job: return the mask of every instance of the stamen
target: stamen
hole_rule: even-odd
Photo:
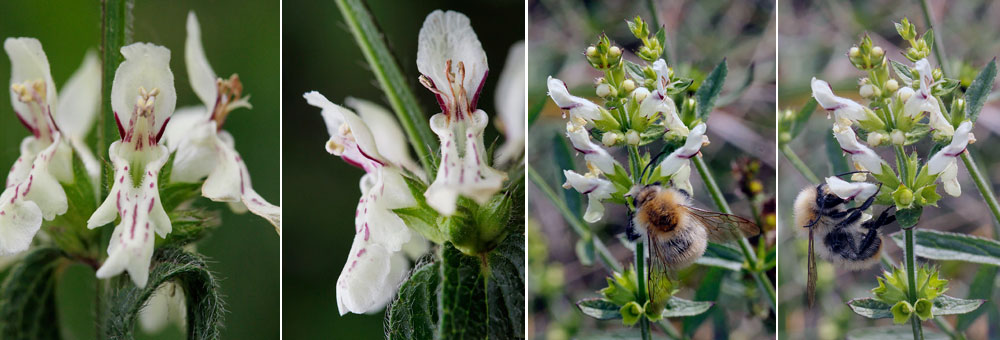
[[[241,97],[243,89],[238,74],[233,74],[228,79],[216,78],[217,97],[209,119],[216,121],[218,130],[221,130],[228,115],[235,108],[230,105],[239,101]]]

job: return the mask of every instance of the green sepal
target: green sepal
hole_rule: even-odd
[[[607,278],[608,286],[599,291],[604,298],[620,306],[637,299],[637,275],[631,267],[625,269],[624,273],[615,272],[612,277]]]
[[[893,169],[887,164],[883,162],[881,165],[881,172],[877,174],[873,172],[871,173],[873,177],[883,184],[887,188],[893,190],[897,189],[901,184]]]
[[[909,320],[912,313],[912,306],[906,301],[898,301],[890,310],[893,316],[893,322],[896,324],[901,324],[905,323]]]
[[[907,209],[913,206],[913,203],[915,200],[913,191],[904,185],[900,185],[897,189],[893,191],[892,196],[894,203],[898,210]]]
[[[665,303],[663,304],[656,303],[652,300],[646,302],[643,306],[643,313],[646,318],[653,322],[659,321],[662,317],[665,307]]]
[[[922,187],[915,193],[916,203],[921,206],[937,206],[936,202],[940,200],[943,197],[937,193],[936,190],[937,185],[935,184],[933,185],[929,185]]]
[[[619,312],[622,316],[622,320],[623,324],[627,326],[631,326],[635,324],[639,321],[640,317],[644,315],[643,307],[634,301],[630,301],[624,305],[619,309]]]
[[[933,306],[932,302],[926,299],[922,298],[916,301],[914,305],[914,310],[916,314],[920,320],[925,321],[933,317],[932,310]]]

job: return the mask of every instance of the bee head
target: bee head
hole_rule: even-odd
[[[634,186],[629,192],[624,195],[627,197],[633,197],[634,203],[636,207],[641,206],[645,202],[652,198],[655,194],[659,192],[662,188],[659,182],[655,182],[646,186],[638,185]]]

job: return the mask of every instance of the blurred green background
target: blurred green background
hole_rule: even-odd
[[[737,181],[731,170],[740,160],[753,159],[762,162],[758,178],[763,184],[766,201],[773,197],[775,185],[775,21],[773,1],[744,1],[705,0],[701,1],[653,1],[658,22],[666,27],[666,62],[679,76],[694,78],[698,83],[725,57],[728,61],[729,73],[718,105],[709,118],[707,131],[712,143],[700,150],[736,215],[751,217],[749,199],[738,192]],[[566,82],[572,94],[597,101],[593,80],[603,75],[588,64],[582,53],[602,32],[626,51],[625,58],[632,61],[642,61],[632,53],[642,43],[629,32],[625,21],[639,15],[649,23],[651,33],[655,31],[648,1],[584,1],[539,0],[529,2],[529,113],[541,109],[540,117],[530,128],[529,160],[531,165],[573,210],[582,213],[587,205],[587,198],[575,191],[559,188],[566,181],[558,163],[563,161],[566,123],[561,111],[546,95],[546,77],[550,75]],[[605,286],[609,271],[598,262],[592,265],[584,265],[576,255],[575,244],[579,239],[542,192],[532,185],[529,202],[529,294],[529,334],[534,338],[563,339],[615,337],[630,333],[638,339],[637,328],[624,328],[619,321],[599,321],[583,316],[573,303],[584,298],[598,297],[597,291]],[[763,304],[756,285],[730,271],[694,264],[677,275],[683,280],[678,296],[688,299],[718,288],[717,305],[702,317],[671,319],[677,329],[694,338],[773,338],[774,317]],[[632,263],[633,254],[619,238],[627,225],[627,212],[621,205],[607,204],[604,219],[590,226],[595,236],[601,238],[619,261]],[[716,211],[698,173],[694,169],[691,178],[697,206]],[[747,80],[751,64],[755,65],[751,84],[740,96],[727,98]],[[623,165],[627,157],[623,148],[609,149]],[[774,234],[771,230],[762,241],[772,244]],[[583,167],[582,157],[575,156],[577,170]]]
[[[810,79],[814,76],[832,83],[837,95],[861,101],[857,80],[866,74],[852,67],[845,53],[858,42],[862,34],[868,32],[877,46],[881,46],[890,60],[909,63],[900,53],[908,44],[899,37],[892,24],[907,16],[921,34],[928,28],[919,1],[875,0],[870,1],[779,1],[780,25],[779,108],[797,111],[811,97]],[[868,270],[852,272],[837,268],[818,259],[818,283],[816,308],[805,308],[807,240],[792,224],[792,203],[799,190],[809,184],[783,156],[781,167],[779,235],[779,302],[779,336],[792,339],[843,339],[848,331],[862,327],[891,325],[889,320],[873,321],[854,314],[844,303],[855,297],[870,297],[880,270],[878,266]],[[934,1],[926,1],[936,20],[934,35],[943,45],[947,61],[948,77],[962,79],[964,89],[981,68],[1000,52],[1000,23],[994,19],[1000,14],[1000,3],[992,1]],[[963,195],[956,198],[944,194],[938,208],[925,208],[919,227],[970,234],[997,239],[993,219],[963,164],[958,166]],[[973,130],[978,141],[968,148],[995,190],[1000,189],[1000,150],[995,147],[1000,131],[1000,106],[996,104],[997,86]],[[804,132],[788,144],[818,177],[825,177],[835,173],[825,150],[832,122],[826,119],[826,113],[816,109]],[[941,266],[941,277],[950,280],[948,295],[967,298],[970,284],[977,275],[990,267],[950,261],[934,261]],[[996,338],[1000,332],[1000,289],[994,289],[992,297],[969,326],[967,336],[972,339]],[[902,260],[902,250],[884,236],[883,254],[898,262]],[[928,140],[915,146],[922,156],[932,147]],[[898,226],[894,224],[882,229],[884,235],[898,231]],[[893,159],[887,148],[878,148],[884,159]],[[932,322],[924,322],[925,328],[936,330]],[[943,319],[955,326],[955,316]],[[1000,286],[993,274],[992,285]],[[932,66],[940,62],[932,57]]]
[[[329,137],[318,108],[307,105],[301,95],[315,89],[335,103],[342,104],[347,96],[373,101],[389,108],[384,96],[334,2],[286,0],[284,4],[283,77],[285,147],[284,162],[288,169],[285,189],[291,193],[286,220],[289,224],[284,254],[284,336],[290,339],[322,339],[327,338],[374,339],[383,337],[383,314],[338,316],[335,285],[346,259],[354,237],[354,213],[360,194],[358,183],[364,172],[325,152],[324,145]],[[429,1],[368,1],[369,8],[385,36],[427,117],[440,111],[432,95],[419,84],[416,63],[417,35],[426,15],[436,9],[459,11],[467,15],[487,54],[490,71],[478,106],[494,117],[494,92],[510,46],[515,42],[524,39],[524,2],[515,0],[470,2],[433,0]],[[489,143],[497,137],[492,123],[484,139]]]
[[[225,129],[232,134],[252,176],[255,190],[272,203],[280,203],[279,58],[279,0],[250,1],[237,0],[197,1],[139,1],[134,7],[134,41],[145,41],[165,46],[172,50],[171,67],[174,74],[178,108],[201,104],[190,88],[183,56],[186,17],[189,10],[195,10],[201,25],[203,42],[208,59],[219,77],[239,73],[246,93],[252,95],[253,110],[237,110],[226,122]],[[225,204],[212,204],[223,212],[222,225],[197,245],[199,252],[209,257],[209,267],[220,277],[221,292],[226,302],[225,326],[222,339],[276,339],[279,335],[279,304],[280,239],[267,221],[252,214],[233,215]],[[82,62],[86,49],[98,50],[100,42],[100,1],[0,1],[0,38],[27,36],[40,39],[49,60],[53,77],[59,89]],[[93,315],[94,272],[86,266],[76,265],[69,268],[59,285],[58,298],[65,339],[94,339]],[[17,158],[19,142],[30,133],[18,122],[4,94],[0,108],[0,165],[6,167]],[[183,333],[172,327],[157,336],[139,336],[151,339],[184,339]],[[10,74],[9,60],[5,54],[0,60],[0,77],[6,85]]]

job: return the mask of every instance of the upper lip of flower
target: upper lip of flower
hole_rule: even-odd
[[[449,118],[463,119],[475,111],[477,102],[489,70],[486,55],[466,16],[458,12],[437,10],[428,15],[419,33],[419,45],[416,63],[421,74],[420,83],[434,93],[442,110]]]

